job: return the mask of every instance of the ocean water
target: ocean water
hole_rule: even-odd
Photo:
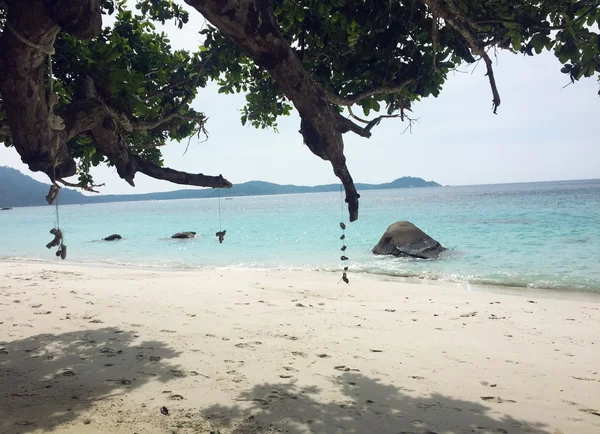
[[[592,291],[600,292],[600,180],[561,182],[367,191],[361,192],[360,219],[346,228],[347,257],[351,273],[361,272],[488,285]],[[214,234],[220,228],[218,196],[208,199],[60,206],[60,223],[69,251],[67,262],[87,262],[169,268],[234,267],[273,269],[340,270],[345,264],[341,263],[340,219],[347,221],[347,213],[342,211],[340,192],[277,196],[220,198],[221,226],[228,231],[224,243],[220,245]],[[54,206],[15,209],[0,213],[4,237],[0,249],[0,259],[20,258],[59,261],[45,246],[53,237],[48,233],[55,221]],[[449,249],[440,260],[402,259],[372,255],[370,251],[390,224],[401,219],[411,221]],[[189,230],[198,232],[200,237],[189,240],[170,240],[172,233]],[[125,239],[115,242],[99,241],[112,233],[120,233]]]

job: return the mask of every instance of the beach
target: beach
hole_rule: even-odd
[[[475,289],[470,286],[406,281],[363,274],[350,274],[350,285],[345,285],[338,274],[229,269],[178,271],[14,261],[0,262],[0,433],[276,433],[504,433],[597,434],[600,430],[600,296],[556,291]]]

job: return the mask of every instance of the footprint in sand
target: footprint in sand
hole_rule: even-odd
[[[516,403],[516,401],[512,400],[502,399],[501,397],[497,396],[482,396],[481,399],[487,402],[504,403]]]
[[[600,417],[600,411],[592,409],[586,408],[580,408],[579,411],[590,414]]]
[[[360,372],[360,370],[355,368],[350,368],[344,365],[338,365],[340,366],[335,366],[334,369],[340,371],[345,372],[349,372],[351,371],[356,372]]]
[[[486,432],[493,432],[505,434],[508,434],[508,431],[502,428],[494,428],[482,427],[478,426],[477,429]]]
[[[254,348],[251,344],[245,343],[240,343],[233,345],[238,348],[244,348],[242,349],[249,348]]]
[[[106,355],[106,357],[114,357],[119,354],[121,354],[124,352],[121,350],[117,350],[110,348],[106,347],[102,349],[101,348],[100,353]]]
[[[572,378],[577,380],[584,381],[600,382],[600,380],[595,379],[591,378],[579,377],[573,376]]]

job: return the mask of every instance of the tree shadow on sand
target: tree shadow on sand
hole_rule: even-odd
[[[0,433],[17,432],[24,433],[36,430],[49,430],[58,425],[70,422],[101,400],[124,394],[151,381],[166,382],[182,374],[177,367],[164,361],[180,354],[159,341],[143,341],[132,333],[110,328],[94,329],[58,334],[42,334],[10,342],[0,342]]]
[[[434,393],[423,397],[408,396],[408,390],[381,383],[378,379],[372,379],[358,373],[346,372],[332,379],[332,389],[328,392],[334,392],[338,399],[334,401],[322,401],[317,387],[300,387],[293,383],[257,385],[237,398],[238,404],[231,407],[213,406],[203,411],[203,417],[210,421],[213,430],[221,433],[248,434],[284,432],[293,434],[308,433],[331,434],[365,434],[369,433],[392,434],[461,434],[466,433],[489,434],[507,433],[514,434],[546,434],[555,432],[543,423],[533,423],[516,420],[500,412],[496,413],[481,403],[459,400]],[[504,405],[518,405],[513,402]]]

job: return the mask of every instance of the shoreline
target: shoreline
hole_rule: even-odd
[[[276,434],[283,431],[294,434],[427,433],[595,434],[600,431],[599,356],[600,303],[513,292],[467,291],[458,287],[415,284],[363,275],[352,276],[351,285],[340,284],[327,273],[233,270],[168,271],[81,266],[72,264],[3,262],[0,271],[0,427],[1,433],[158,433]]]
[[[475,283],[438,279],[433,279],[417,276],[405,276],[364,271],[353,271],[351,268],[348,272],[349,277],[354,276],[368,276],[380,281],[390,281],[400,283],[430,286],[437,286],[465,291],[479,291],[503,294],[520,294],[524,295],[531,294],[536,296],[560,299],[571,298],[584,301],[600,302],[600,291],[568,288],[520,286],[497,284]],[[333,275],[342,273],[342,269],[337,270],[315,269],[224,266],[191,266],[173,267],[134,263],[115,263],[100,261],[81,262],[77,261],[59,261],[52,259],[25,258],[21,257],[13,258],[0,257],[0,264],[4,263],[41,264],[45,265],[100,268],[137,271],[155,271],[169,273],[187,273],[213,271],[247,271],[285,273],[300,273]]]

